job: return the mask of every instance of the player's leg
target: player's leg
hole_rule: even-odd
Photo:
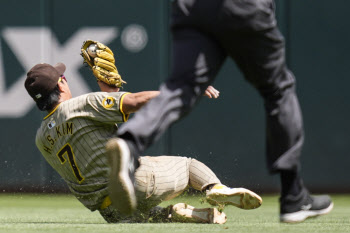
[[[140,165],[135,174],[135,185],[138,202],[138,211],[145,213],[144,216],[148,215],[151,222],[184,222],[207,223],[217,223],[221,224],[226,222],[226,215],[220,212],[215,208],[196,208],[187,204],[181,203],[163,208],[158,206],[162,201],[171,199],[179,195],[190,186],[201,189],[203,189],[208,186],[216,184],[220,182],[212,171],[203,164],[195,160],[184,157],[172,156],[158,156],[154,157],[144,156],[140,158]],[[204,178],[193,178],[191,183],[191,177],[200,175]],[[202,170],[202,172],[192,171],[197,169]]]
[[[145,156],[140,158],[140,165],[135,174],[135,179],[136,191],[138,202],[138,209],[144,212],[165,200],[169,200],[181,194],[189,186],[197,190],[207,192],[207,199],[210,204],[217,205],[232,205],[244,209],[251,209],[258,208],[262,203],[262,198],[250,190],[243,188],[230,188],[222,184],[213,171],[204,164],[195,159],[175,156],[161,156],[153,157]]]
[[[123,196],[114,195],[112,192],[109,196],[110,201],[107,201],[108,205],[100,210],[101,215],[105,218],[107,222],[115,222],[128,221],[139,222],[151,220],[152,221],[169,221],[169,215],[172,209],[166,208],[162,208],[157,205],[164,201],[175,197],[183,192],[188,187],[189,177],[189,161],[186,157],[164,156],[160,156],[154,157],[144,156],[139,158],[139,166],[134,174],[135,180],[135,195],[137,199],[137,209],[132,216],[129,216],[122,214],[113,202],[126,202]],[[112,176],[109,183],[114,182],[118,184]]]
[[[255,10],[262,11],[255,14],[260,17],[253,18],[246,24],[245,28],[226,34],[226,37],[222,40],[230,54],[234,59],[244,74],[245,78],[257,89],[264,100],[266,114],[267,164],[272,174],[277,172],[281,174],[282,187],[281,206],[281,221],[301,221],[310,216],[320,214],[325,212],[329,212],[332,207],[332,203],[329,197],[311,197],[304,186],[299,174],[300,170],[300,163],[299,159],[304,137],[302,116],[298,100],[295,89],[295,79],[293,75],[287,68],[285,61],[285,50],[284,39],[276,26],[274,14],[270,8],[271,4],[261,4]],[[232,37],[236,43],[228,40]],[[263,1],[267,3],[271,3],[273,1]],[[311,209],[304,210],[305,206]],[[261,27],[256,28],[257,24]]]
[[[249,190],[244,188],[230,188],[222,184],[215,174],[211,169],[201,162],[195,159],[189,158],[189,183],[192,188],[202,191],[206,191],[207,200],[210,204],[215,205],[232,205],[244,209],[253,209],[258,208],[262,204],[262,200],[260,196]]]
[[[109,183],[108,187],[113,207],[122,213],[122,214],[129,215],[136,210],[137,204],[137,200],[135,192],[134,181],[134,176],[135,168],[138,164],[137,160],[132,156],[130,149],[127,145],[126,142],[118,138],[111,138],[106,145],[106,149],[110,168],[109,177]]]
[[[138,209],[144,210],[148,210],[166,200],[169,200],[179,195],[188,188],[189,182],[189,161],[187,157],[171,156],[143,156],[139,158],[140,166],[136,171],[135,176],[135,187],[138,203]]]
[[[256,194],[249,190],[242,188],[229,188],[223,185],[211,169],[204,164],[195,159],[175,156],[161,156],[153,157],[145,156],[140,158],[140,165],[135,174],[135,179],[136,191],[138,202],[138,209],[145,213],[150,212],[151,218],[163,221],[173,221],[206,223],[222,223],[227,217],[214,208],[196,208],[182,203],[178,205],[164,209],[155,206],[165,200],[169,200],[179,195],[190,186],[195,189],[202,191],[207,191],[207,196],[208,202],[214,205],[233,205],[240,208],[247,209],[251,209],[259,207],[262,202],[261,198]],[[153,211],[155,207],[157,211]]]

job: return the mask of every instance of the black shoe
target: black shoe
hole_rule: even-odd
[[[333,208],[333,203],[328,195],[316,196],[311,196],[307,190],[303,190],[298,196],[291,196],[289,195],[280,199],[280,203],[281,207],[280,212],[280,222],[293,223],[301,222],[310,217],[314,217],[326,214],[330,212]]]
[[[132,154],[129,146],[125,140],[118,138],[111,138],[106,145],[107,155],[108,153],[109,164],[111,169],[109,179],[109,195],[113,206],[119,211],[123,214],[128,215],[132,214],[136,210],[137,204],[137,200],[135,192],[134,181],[134,174],[136,169],[135,165],[138,165],[137,160],[135,163],[134,155]]]

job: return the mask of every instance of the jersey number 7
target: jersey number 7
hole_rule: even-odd
[[[68,143],[67,142],[57,154],[58,157],[62,165],[67,161],[64,155],[67,155],[70,165],[72,169],[73,173],[80,183],[84,180],[84,178],[81,174],[79,169],[76,163],[75,158],[71,145]]]

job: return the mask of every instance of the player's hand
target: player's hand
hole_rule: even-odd
[[[208,87],[205,91],[204,96],[207,96],[209,98],[217,98],[219,97],[219,93],[221,93],[212,86],[208,86]]]

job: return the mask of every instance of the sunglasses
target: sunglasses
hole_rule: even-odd
[[[58,82],[62,82],[60,81],[65,80],[67,83],[67,80],[65,76],[63,75],[61,75],[58,81]]]

